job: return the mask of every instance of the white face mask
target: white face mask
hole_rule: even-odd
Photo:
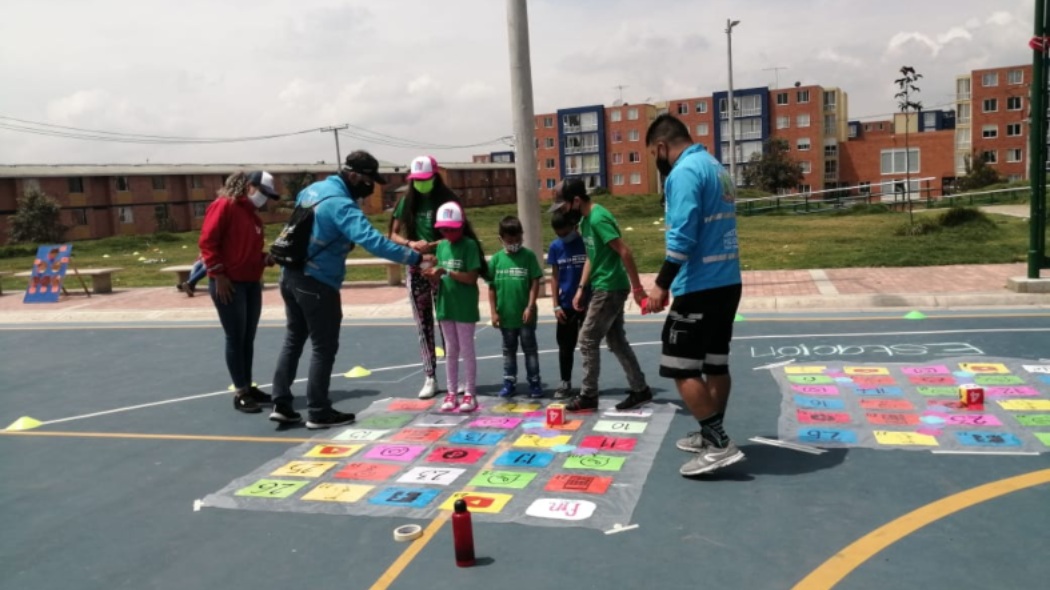
[[[515,243],[513,244],[504,244],[505,248],[508,253],[512,254],[516,253],[520,251],[523,243]]]
[[[265,194],[258,190],[257,190],[252,194],[248,197],[257,209],[262,209],[266,204],[268,200]]]

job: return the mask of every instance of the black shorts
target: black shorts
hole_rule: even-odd
[[[689,293],[674,299],[662,332],[662,353],[660,365],[660,376],[668,378],[697,378],[704,374],[716,375],[728,373],[728,361],[733,325],[741,296],[742,284],[722,287]]]

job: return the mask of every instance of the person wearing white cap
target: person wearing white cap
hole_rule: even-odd
[[[449,202],[461,203],[459,199],[445,184],[439,172],[436,160],[429,156],[419,156],[412,161],[407,179],[409,184],[405,195],[398,203],[391,218],[390,237],[394,242],[422,253],[434,252],[441,237],[435,225],[435,214],[442,205]],[[425,277],[417,266],[409,266],[407,285],[410,303],[418,332],[420,352],[425,377],[425,381],[418,395],[422,400],[434,397],[437,393],[434,306],[436,294],[434,284]]]

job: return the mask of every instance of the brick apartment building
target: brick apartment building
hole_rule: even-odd
[[[646,104],[616,106],[605,109],[606,125],[605,150],[608,155],[608,187],[613,195],[628,195],[651,194],[658,192],[659,175],[655,166],[655,159],[649,156],[644,140],[649,124],[657,117],[657,106]]]
[[[966,158],[981,155],[1006,180],[1021,180],[1028,177],[1028,146],[1030,107],[1029,102],[1032,65],[1021,65],[977,70],[956,79],[956,102],[957,122],[955,141],[955,165],[958,175],[965,172]]]

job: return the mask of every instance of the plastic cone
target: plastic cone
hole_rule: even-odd
[[[361,366],[354,366],[351,370],[344,374],[345,377],[350,378],[356,378],[367,377],[373,373],[371,371]]]
[[[902,317],[905,319],[912,320],[918,320],[927,319],[926,315],[918,311],[912,311]]]
[[[42,422],[27,416],[23,416],[4,429],[6,431],[24,431],[36,428],[42,425]]]
[[[435,350],[436,357],[440,358],[444,358],[445,356],[445,352],[443,348],[441,347],[436,347]]]
[[[746,318],[742,315],[738,313],[738,314],[735,315],[734,322],[742,322],[746,320]]]

